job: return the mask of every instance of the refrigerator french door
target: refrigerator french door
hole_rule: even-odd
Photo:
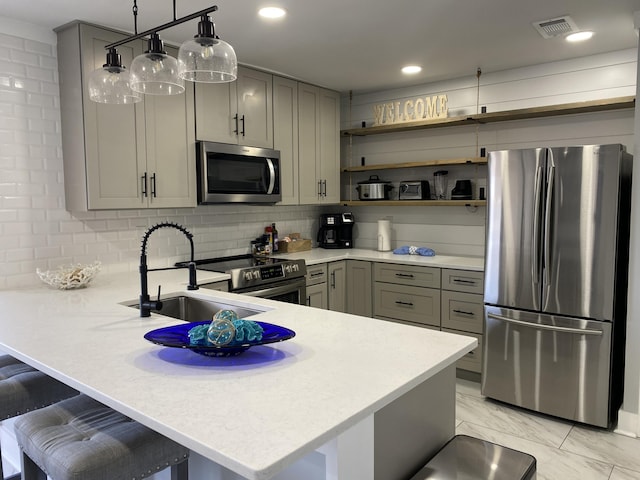
[[[552,415],[607,428],[615,417],[622,398],[623,361],[630,199],[631,157],[621,145],[594,145],[577,147],[545,148],[491,152],[489,158],[486,254],[485,261],[485,320],[482,392],[485,396]]]

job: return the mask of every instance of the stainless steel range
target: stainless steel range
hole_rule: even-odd
[[[196,261],[197,269],[230,274],[229,287],[230,292],[293,303],[306,304],[306,264],[304,260],[294,260],[269,257],[258,257],[251,255],[234,256],[200,260]]]

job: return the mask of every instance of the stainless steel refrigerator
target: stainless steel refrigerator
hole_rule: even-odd
[[[632,158],[621,144],[499,151],[490,152],[488,163],[488,192],[486,236],[482,394],[498,400],[555,416],[606,428],[616,421],[622,398],[626,312]]]

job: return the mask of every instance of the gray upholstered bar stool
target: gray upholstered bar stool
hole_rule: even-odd
[[[77,395],[77,391],[55,380],[49,376],[16,359],[9,355],[0,355],[0,422],[49,405],[61,400]],[[4,479],[4,473],[2,469],[1,454],[0,450],[0,478]]]
[[[81,393],[77,396],[22,416],[15,423],[14,427],[19,445],[22,451],[22,480],[45,480],[47,475],[53,480],[140,480],[171,466],[171,480],[187,480],[189,450],[179,444]]]

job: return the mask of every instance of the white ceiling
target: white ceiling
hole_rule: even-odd
[[[240,63],[252,65],[341,91],[361,92],[475,75],[478,66],[486,73],[523,66],[637,47],[638,41],[633,22],[634,12],[640,12],[640,0],[294,0],[176,0],[178,18],[216,4],[220,9],[213,16],[218,35],[234,47]],[[82,20],[133,32],[132,0],[113,0],[101,2],[82,0],[2,0],[0,4],[0,16],[54,28],[75,19]],[[570,14],[580,30],[592,30],[596,33],[591,40],[580,44],[569,44],[561,38],[543,39],[531,23]],[[138,30],[143,31],[173,20],[172,0],[138,0]],[[160,36],[167,41],[178,44],[195,34],[197,20],[163,31]],[[258,8],[266,5],[282,5],[289,13],[280,21],[265,21],[256,17]],[[422,64],[423,72],[410,78],[400,75],[399,68],[408,63]]]

